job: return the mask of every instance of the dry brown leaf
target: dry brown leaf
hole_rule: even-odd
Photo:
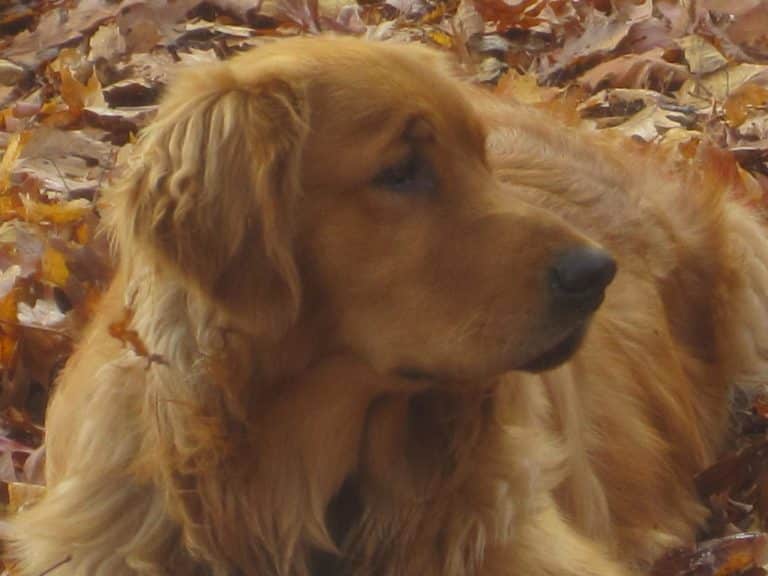
[[[550,87],[539,87],[535,76],[528,74],[521,74],[515,71],[511,71],[502,77],[497,86],[496,93],[502,96],[508,96],[513,98],[519,102],[529,104],[539,104],[551,100],[557,97],[561,93],[561,89]]]
[[[68,67],[64,67],[60,72],[61,78],[61,94],[62,98],[72,112],[76,114],[80,113],[86,107],[100,107],[106,104],[104,97],[101,91],[101,85],[95,73],[92,73],[86,84],[79,82]]]
[[[33,276],[39,269],[39,262],[44,249],[44,243],[38,230],[32,230],[28,224],[15,220],[0,225],[0,269],[8,270],[11,266],[15,265],[19,267],[19,277],[26,278]]]
[[[109,61],[114,60],[125,52],[126,48],[126,41],[115,21],[104,25],[99,27],[89,40],[89,60],[94,61],[101,59]]]
[[[635,114],[646,107],[655,105],[662,101],[664,97],[653,90],[635,89],[625,89],[619,88],[602,90],[587,99],[577,107],[582,117],[591,118],[621,118],[625,119]]]
[[[125,108],[110,108],[106,106],[99,107],[88,107],[83,110],[83,116],[88,123],[93,126],[114,133],[115,135],[124,134],[126,139],[128,133],[137,131],[152,120],[157,110],[157,106],[145,106]]]
[[[714,73],[687,80],[679,91],[681,103],[694,103],[701,100],[722,102],[743,85],[748,82],[762,82],[768,80],[768,66],[752,64],[730,64],[730,65]]]
[[[47,158],[43,157],[31,158],[24,158],[19,161],[14,171],[13,181],[22,186],[26,190],[34,189],[36,193],[34,197],[63,198],[71,197],[92,198],[105,175],[105,169],[99,166],[89,165],[92,161],[72,155],[57,157]]]
[[[105,132],[93,129],[63,130],[41,126],[30,132],[24,144],[20,158],[42,158],[59,161],[63,158],[85,159],[90,166],[95,162],[103,166],[111,167],[112,161],[115,151],[115,147],[104,141]],[[77,176],[86,176],[81,171],[77,170]],[[65,167],[67,163],[60,163],[59,168]]]
[[[499,32],[503,32],[513,28],[529,28],[540,21],[530,21],[530,15],[526,13],[533,8],[535,13],[543,7],[541,0],[476,0],[475,5],[478,11],[486,21],[495,23],[496,27]]]
[[[668,130],[681,127],[680,125],[672,116],[674,115],[657,105],[652,105],[641,110],[632,116],[626,121],[609,129],[627,136],[638,138],[646,142],[652,142]]]
[[[466,41],[476,35],[482,34],[485,28],[485,24],[482,16],[472,0],[460,0],[454,19],[455,27]]]
[[[749,117],[751,112],[756,108],[765,108],[768,104],[768,87],[755,84],[744,84],[731,94],[728,97],[724,105],[725,116],[728,123],[734,127],[740,127]]]
[[[686,62],[690,71],[694,74],[710,74],[727,66],[728,61],[719,50],[699,35],[689,35],[676,41],[684,52]]]
[[[120,81],[103,88],[103,92],[105,99],[109,106],[114,107],[130,107],[152,105],[156,104],[160,90],[160,85],[154,82],[139,78]]]
[[[675,550],[660,559],[655,565],[652,572],[652,576],[735,576],[741,571],[754,566],[759,566],[768,560],[768,536],[760,533],[745,533],[704,542],[692,548],[686,548]]]
[[[51,9],[42,15],[34,31],[24,31],[14,37],[13,41],[4,51],[4,55],[11,60],[22,63],[31,68],[36,68],[43,62],[55,57],[57,53],[53,49],[63,45],[70,45],[83,38],[83,31],[96,26],[100,22],[108,20],[128,2],[118,3],[113,5],[96,0],[83,0],[75,5],[71,10],[67,5]]]
[[[765,59],[768,55],[768,4],[764,1],[754,0],[752,7],[735,17],[726,30],[727,36],[752,57]]]
[[[0,84],[7,86],[14,86],[21,81],[21,80],[27,73],[24,68],[8,60],[0,58]]]
[[[590,11],[585,21],[583,32],[568,39],[555,57],[554,63],[544,73],[550,81],[561,82],[566,79],[578,74],[615,50],[626,37],[634,24],[648,18],[652,13],[652,0],[644,0],[639,4],[635,5],[630,2],[620,4],[624,9],[608,16],[597,10]]]
[[[654,48],[642,54],[632,54],[623,56],[601,63],[578,78],[577,82],[590,91],[599,90],[605,88],[648,88],[665,93],[677,89],[689,78],[689,74],[685,67],[679,64],[670,63],[664,59],[664,50],[660,48]]]
[[[736,16],[749,12],[753,8],[761,4],[763,0],[698,0],[697,4],[700,9]]]

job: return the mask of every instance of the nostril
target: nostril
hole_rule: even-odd
[[[570,250],[558,257],[552,270],[553,287],[566,295],[583,296],[597,292],[601,292],[614,278],[616,271],[616,262],[609,253],[603,250],[591,248],[579,248]]]

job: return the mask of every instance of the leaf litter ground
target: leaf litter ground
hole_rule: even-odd
[[[663,154],[681,169],[698,172],[709,185],[729,186],[759,213],[768,205],[768,2],[757,0],[201,0],[5,0],[0,7],[0,499],[8,513],[33,500],[42,492],[44,409],[55,378],[111,277],[113,262],[98,225],[103,204],[99,193],[132,145],[136,133],[151,120],[169,75],[182,66],[228,58],[235,53],[289,36],[327,32],[428,44],[453,53],[471,79],[500,94],[550,111],[566,122],[633,141],[640,148]],[[739,392],[734,399],[734,441],[730,452],[695,480],[702,497],[714,512],[696,547],[672,551],[655,565],[655,576],[765,576],[761,563],[768,551],[768,398],[767,382],[757,382],[751,393]],[[144,346],[125,321],[110,327],[110,333],[141,354]]]

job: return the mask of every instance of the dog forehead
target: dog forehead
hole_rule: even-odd
[[[453,72],[452,62],[448,56],[431,48],[415,45],[377,42],[351,38],[321,36],[317,38],[300,38],[280,40],[245,54],[232,61],[232,72],[245,84],[257,84],[265,78],[281,78],[305,88],[310,108],[310,126],[319,131],[332,133],[331,140],[365,135],[367,131],[403,125],[409,118],[424,117],[435,131],[447,135],[452,132],[458,139],[474,144],[484,140],[483,131]]]
[[[315,88],[333,98],[341,98],[383,105],[405,101],[436,105],[435,100],[459,99],[455,88],[451,61],[448,56],[433,49],[417,45],[377,42],[351,38],[322,36],[317,38],[300,38],[284,39],[246,53],[231,61],[231,71],[242,84],[257,84],[266,77],[280,77]]]

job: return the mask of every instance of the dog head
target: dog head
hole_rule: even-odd
[[[122,253],[134,247],[152,254],[227,313],[235,324],[253,334],[278,336],[310,315],[324,319],[326,344],[358,355],[379,370],[457,379],[481,377],[512,369],[542,369],[566,359],[575,348],[589,316],[597,308],[616,268],[608,255],[557,216],[527,203],[514,187],[501,187],[491,170],[485,150],[485,130],[443,57],[425,48],[371,43],[350,39],[319,38],[281,41],[223,63],[184,72],[166,94],[155,122],[142,136],[134,170],[117,198],[116,219]]]

